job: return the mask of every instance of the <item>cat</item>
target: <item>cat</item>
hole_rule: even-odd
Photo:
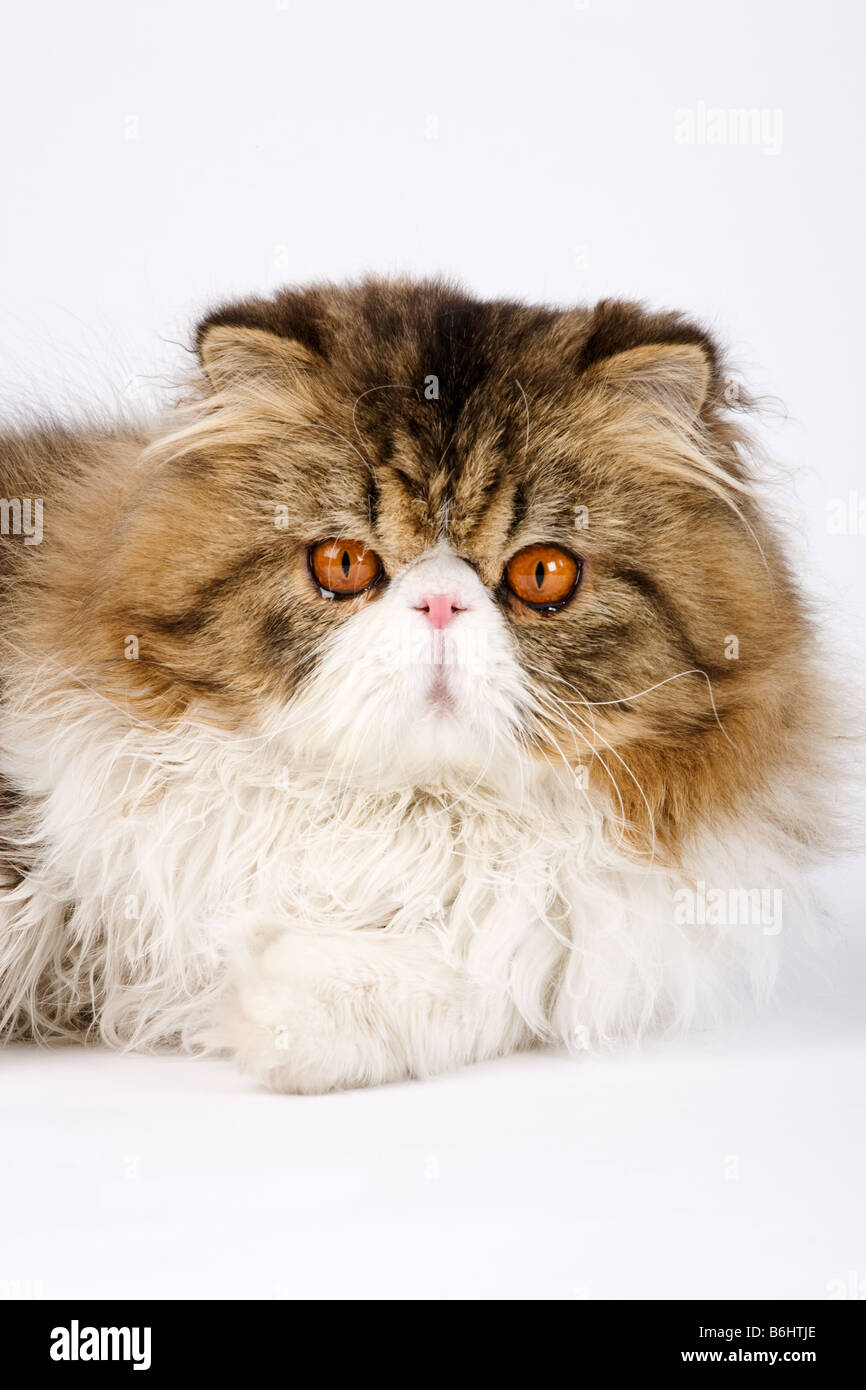
[[[158,421],[23,429],[2,439],[2,458],[0,1019],[5,1036],[219,1052],[277,1091],[320,1092],[430,1075],[548,1042],[583,1050],[716,1018],[740,993],[770,989],[782,927],[815,915],[806,871],[832,844],[832,723],[813,621],[760,485],[747,425],[748,407],[710,333],[681,315],[614,300],[570,310],[477,299],[447,282],[369,279],[342,287],[324,284],[224,305],[198,324],[191,377]]]

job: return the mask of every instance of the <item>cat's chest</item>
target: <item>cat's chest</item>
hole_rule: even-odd
[[[84,870],[90,861],[94,882],[116,882],[148,903],[162,903],[178,920],[227,922],[240,917],[270,924],[295,924],[314,930],[378,928],[400,933],[424,926],[466,939],[484,930],[486,923],[516,914],[523,921],[547,916],[561,898],[575,857],[562,842],[540,832],[532,816],[517,822],[510,808],[487,798],[376,797],[368,792],[299,776],[274,785],[243,781],[209,786],[193,777],[170,783],[151,804],[131,807],[129,816],[113,821],[94,863],[93,847],[79,862]]]
[[[423,925],[452,932],[479,924],[493,911],[520,900],[524,913],[531,898],[547,901],[557,892],[559,850],[516,827],[504,808],[489,804],[464,806],[408,797],[387,799],[316,784],[292,784],[278,796],[257,798],[231,832],[222,836],[224,901],[244,902],[258,911],[313,928],[386,928],[392,931],[411,930]]]
[[[426,925],[454,936],[478,934],[489,920],[557,919],[594,874],[594,829],[585,816],[564,817],[560,801],[553,816],[543,799],[519,806],[475,787],[383,795],[311,768],[272,766],[242,750],[229,756],[206,748],[182,765],[142,755],[107,758],[100,775],[79,756],[58,761],[44,800],[41,831],[51,848],[52,874],[62,872],[70,896],[93,907],[102,919],[124,916],[169,919],[199,931],[207,924],[250,918],[273,924],[296,922],[310,928],[383,928],[397,932]]]

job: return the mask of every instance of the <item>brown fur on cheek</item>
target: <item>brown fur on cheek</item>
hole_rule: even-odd
[[[772,777],[778,730],[796,724],[789,701],[808,689],[808,623],[775,536],[741,479],[741,465],[724,422],[715,437],[701,424],[680,420],[681,400],[645,400],[595,382],[564,417],[561,399],[535,408],[521,529],[511,538],[514,546],[545,540],[565,545],[585,557],[582,583],[572,602],[553,615],[538,614],[507,598],[505,609],[541,712],[530,717],[531,732],[543,757],[563,757],[588,769],[589,784],[612,801],[626,838],[642,853],[659,853],[675,860],[699,825],[737,819]],[[578,529],[562,530],[560,517],[579,517]],[[788,757],[792,741],[786,734],[778,758]]]
[[[222,720],[247,716],[263,698],[286,702],[315,668],[320,650],[334,630],[381,593],[378,585],[359,596],[327,600],[310,572],[307,539],[276,529],[272,518],[246,517],[246,526],[226,527],[217,545],[201,528],[210,529],[210,518],[229,515],[229,497],[213,492],[204,499],[197,486],[177,489],[165,503],[141,515],[124,538],[109,572],[108,596],[93,614],[93,628],[100,633],[106,663],[132,691],[151,699],[157,692],[172,710],[207,704]],[[138,641],[138,660],[118,665],[115,657],[132,634]],[[240,479],[231,497],[245,495],[244,480]],[[165,564],[156,560],[165,551]]]

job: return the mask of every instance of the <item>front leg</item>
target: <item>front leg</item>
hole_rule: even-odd
[[[252,959],[228,993],[220,1034],[221,1042],[233,1052],[242,1067],[279,1091],[315,1093],[430,1075],[526,1046],[532,1037],[508,997],[488,993],[446,960],[433,933],[422,931],[403,936],[360,930],[333,934],[284,933]]]

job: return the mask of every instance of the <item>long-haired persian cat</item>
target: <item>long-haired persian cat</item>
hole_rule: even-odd
[[[307,1093],[425,1075],[550,1040],[578,1049],[710,1016],[745,983],[766,989],[782,925],[809,908],[804,873],[828,837],[824,704],[811,624],[775,528],[759,501],[738,407],[712,338],[682,317],[615,301],[568,311],[473,299],[446,284],[370,281],[344,288],[320,286],[227,305],[199,324],[195,375],[183,398],[152,427],[24,430],[2,441],[0,1017],[5,1035],[52,1041],[92,1035],[134,1049],[170,1045],[227,1052],[273,1088]]]

